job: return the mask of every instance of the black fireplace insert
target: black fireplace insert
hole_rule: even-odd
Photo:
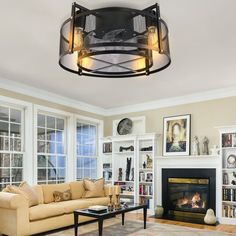
[[[196,223],[203,223],[204,219],[207,209],[212,208],[215,212],[216,206],[216,169],[162,169],[162,202],[164,210],[164,218],[184,221]]]

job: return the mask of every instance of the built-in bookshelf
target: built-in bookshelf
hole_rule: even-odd
[[[220,144],[221,142],[220,154],[222,158],[222,177],[221,182],[222,186],[221,193],[222,198],[221,205],[221,216],[222,218],[221,223],[236,224],[236,126],[232,126],[228,127],[220,127]]]
[[[150,210],[154,209],[154,176],[154,157],[157,156],[157,135],[155,134],[148,134],[143,136],[139,136],[138,141],[137,139],[138,147],[138,180],[138,194],[139,202],[146,202],[148,205]]]
[[[145,134],[143,135],[133,135],[115,136],[103,138],[101,144],[102,152],[102,167],[103,177],[105,178],[106,184],[110,184],[119,185],[121,188],[121,201],[133,203],[144,202],[148,204],[150,210],[154,210],[154,204],[153,195],[154,189],[153,178],[154,174],[153,169],[153,160],[156,155],[157,145],[157,134]],[[126,174],[127,165],[130,165],[130,172]]]

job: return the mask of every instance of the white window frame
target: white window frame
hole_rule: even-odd
[[[79,122],[87,124],[96,125],[97,129],[97,156],[96,154],[97,162],[97,176],[98,178],[102,177],[102,160],[100,160],[101,154],[102,154],[100,146],[101,144],[101,139],[103,138],[104,134],[104,121],[102,120],[97,119],[85,116],[77,115],[75,115],[75,124],[74,147],[74,175],[73,177],[76,181],[77,177],[76,175],[77,167],[77,133],[76,129],[77,125],[77,122]]]
[[[74,156],[73,153],[74,146],[73,141],[73,132],[74,116],[72,113],[66,112],[61,110],[48,107],[39,105],[34,105],[34,139],[33,137],[34,145],[34,162],[33,160],[34,166],[34,173],[33,177],[35,185],[37,182],[37,154],[38,156],[37,147],[37,117],[38,113],[43,113],[41,114],[48,115],[57,116],[65,119],[65,141],[66,139],[65,146],[66,165],[65,169],[66,171],[65,178],[65,182],[71,181],[71,168],[72,170],[70,163],[73,163]]]
[[[16,99],[0,95],[0,101],[2,106],[9,107],[14,109],[18,109],[22,110],[24,119],[22,124],[24,129],[22,133],[22,142],[23,148],[22,152],[23,156],[23,179],[27,181],[29,184],[33,184],[32,178],[33,174],[33,164],[32,160],[33,146],[33,123],[32,125],[33,104],[19,99]]]

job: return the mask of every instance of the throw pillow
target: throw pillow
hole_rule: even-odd
[[[53,193],[55,203],[56,202],[66,201],[71,200],[72,195],[70,190],[67,190],[63,192],[58,191],[54,191]]]
[[[84,179],[85,194],[84,195],[85,198],[99,197],[103,197],[105,196],[104,187],[104,179],[103,178],[93,181],[88,179]]]
[[[8,185],[5,190],[7,192],[11,193],[20,194],[27,199],[29,203],[29,207],[34,206],[39,204],[39,200],[37,194],[37,192],[25,181],[18,186]]]

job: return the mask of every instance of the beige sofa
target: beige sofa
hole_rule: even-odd
[[[3,192],[0,192],[0,234],[4,234],[14,236],[30,235],[55,229],[71,225],[73,225],[73,210],[86,208],[92,205],[107,205],[109,201],[108,195],[109,189],[113,187],[105,186],[105,197],[83,198],[84,189],[83,185],[83,181],[78,181],[69,183],[48,185],[37,185],[32,187],[37,191],[37,193],[39,200],[39,205],[31,207],[28,206],[28,201],[22,195]],[[56,191],[65,191],[70,189],[72,194],[72,200],[54,203],[53,192]],[[80,217],[78,222],[83,222],[90,219],[86,217]]]

